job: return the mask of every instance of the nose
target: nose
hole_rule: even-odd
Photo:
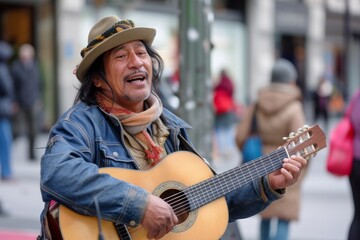
[[[137,57],[136,53],[131,53],[130,55],[128,67],[132,69],[134,68],[136,69],[140,68],[143,64],[143,63],[142,59],[138,56]]]

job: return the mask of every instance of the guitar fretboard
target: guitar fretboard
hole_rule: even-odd
[[[256,159],[220,174],[216,175],[212,178],[201,182],[183,190],[183,191],[187,198],[190,210],[195,210],[206,204],[219,198],[236,189],[245,185],[282,167],[282,160],[289,156],[284,146],[267,155],[262,156]]]

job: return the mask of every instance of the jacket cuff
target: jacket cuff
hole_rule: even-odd
[[[272,201],[271,202],[279,199],[285,195],[286,191],[286,189],[283,189],[273,190],[270,185],[269,180],[269,175],[265,175],[267,176],[261,178],[262,192],[262,194],[261,195],[265,202],[270,201]]]
[[[124,203],[123,202],[124,210],[117,220],[117,223],[124,224],[125,224],[131,227],[134,227],[140,224],[142,220],[145,210],[148,204],[149,194],[148,192],[147,192],[143,189],[134,185],[129,189],[127,201],[128,202]]]

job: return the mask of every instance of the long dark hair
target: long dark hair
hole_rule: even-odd
[[[74,104],[80,101],[82,101],[90,105],[97,104],[95,93],[99,90],[94,86],[93,81],[94,77],[99,76],[102,81],[103,81],[111,88],[108,81],[106,78],[105,74],[104,61],[103,61],[105,53],[103,53],[96,59],[89,69],[86,75],[84,80],[79,88],[76,96],[74,102]],[[163,60],[154,48],[150,47],[146,43],[142,41],[148,53],[152,60],[152,69],[153,73],[152,80],[152,90],[157,92],[163,70],[164,65]]]

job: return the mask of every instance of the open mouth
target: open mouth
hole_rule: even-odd
[[[137,81],[144,81],[146,79],[146,75],[145,73],[142,73],[138,74],[130,75],[126,80],[126,82],[130,82],[129,83]]]
[[[145,80],[145,77],[135,77],[137,78],[132,78],[127,80],[127,82],[141,81]]]

